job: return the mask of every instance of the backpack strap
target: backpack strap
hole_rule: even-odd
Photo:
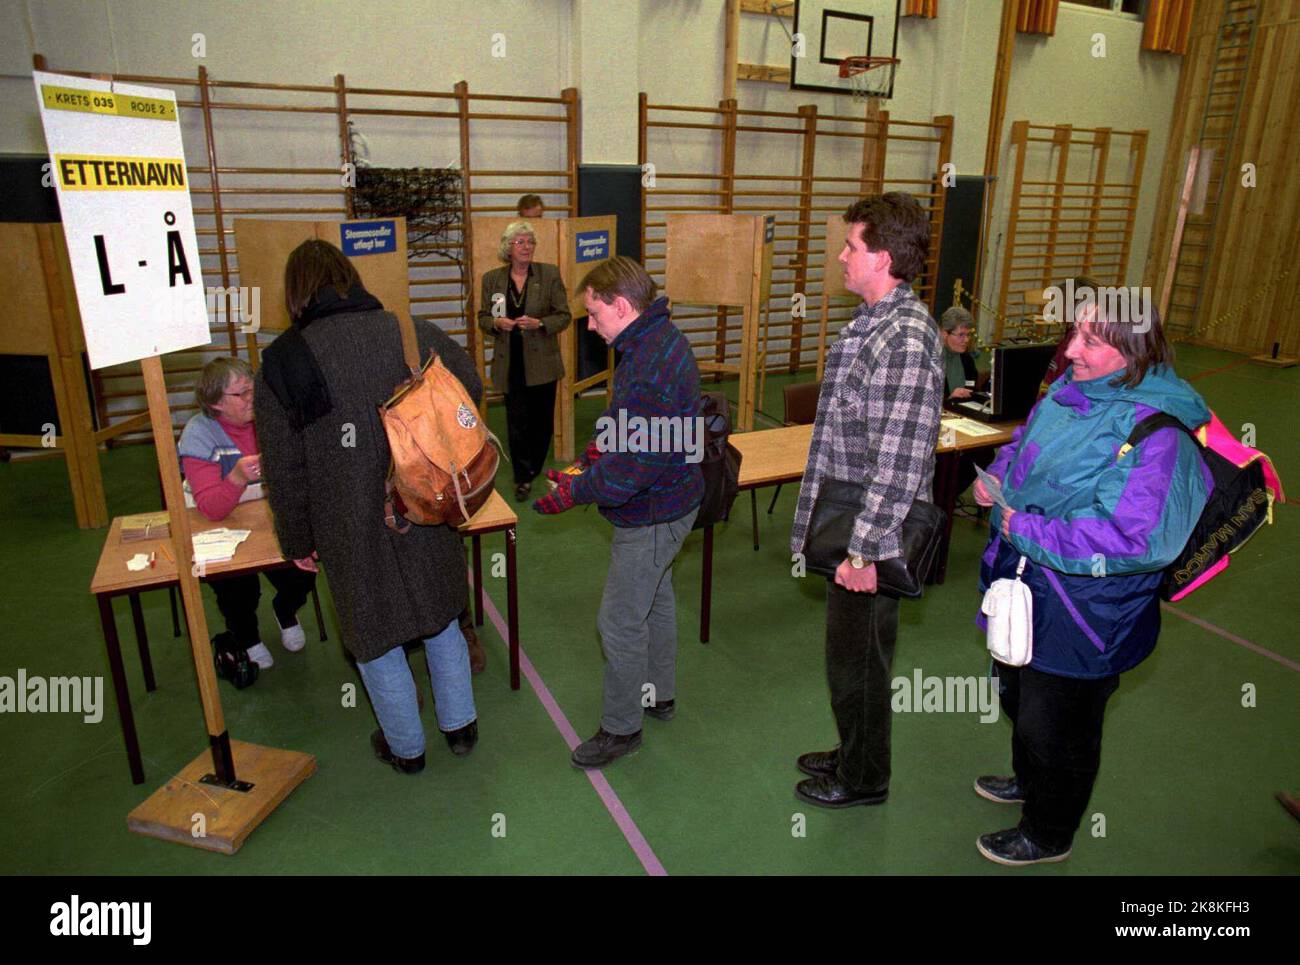
[[[1186,433],[1196,442],[1199,448],[1200,444],[1195,435],[1178,419],[1164,412],[1155,412],[1135,424],[1125,442],[1120,448],[1116,457],[1117,461],[1155,432],[1166,427],[1171,427],[1179,429]]]

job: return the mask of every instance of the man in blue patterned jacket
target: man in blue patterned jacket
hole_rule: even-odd
[[[827,587],[826,661],[832,706],[841,744],[831,751],[803,754],[796,766],[810,777],[796,786],[799,799],[825,807],[881,804],[887,799],[890,774],[891,671],[898,626],[898,599],[877,594],[876,562],[900,556],[901,524],[915,498],[930,501],[944,380],[936,324],[909,284],[925,265],[931,227],[925,212],[909,194],[889,193],[860,200],[845,211],[846,241],[838,260],[844,267],[844,286],[864,299],[828,353],[810,449],[791,534],[791,551],[802,553],[818,492],[826,480],[855,481],[863,486],[863,507],[856,519],[846,556]]]
[[[643,712],[665,721],[675,714],[676,617],[670,567],[696,517],[703,496],[702,457],[703,427],[699,412],[699,372],[689,341],[672,323],[667,298],[656,298],[656,285],[638,262],[620,255],[595,268],[582,281],[590,329],[623,354],[615,375],[611,405],[597,421],[598,433],[576,465],[580,474],[546,472],[555,490],[532,505],[540,514],[558,513],[582,503],[594,503],[615,528],[608,573],[598,619],[606,659],[602,721],[596,735],[573,750],[572,763],[581,768],[598,768],[641,747]]]

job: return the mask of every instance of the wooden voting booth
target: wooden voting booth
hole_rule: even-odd
[[[315,239],[327,241],[344,251],[358,272],[365,288],[381,302],[385,309],[401,317],[410,317],[410,302],[405,218],[397,217],[344,221],[298,221],[240,218],[234,220],[241,287],[260,289],[260,330],[280,332],[289,328],[290,322],[285,306],[284,271],[290,253],[303,242]],[[250,352],[255,350],[250,339]]]
[[[61,434],[53,437],[54,446],[65,454],[77,523],[80,528],[98,528],[109,523],[91,414],[91,401],[83,371],[82,358],[85,346],[63,231],[58,224],[0,223],[0,270],[11,286],[10,313],[6,324],[0,327],[0,354],[47,357]],[[0,446],[47,448],[50,435],[0,434]]]
[[[668,214],[667,219],[665,289],[674,306],[685,304],[740,307],[742,311],[741,347],[738,362],[700,361],[700,372],[733,374],[739,377],[738,410],[734,425],[740,430],[753,429],[756,373],[760,363],[759,340],[759,311],[769,297],[773,251],[774,219],[770,216],[715,214]]]
[[[574,398],[602,381],[611,387],[614,362],[612,349],[608,351],[606,368],[580,380],[576,378],[580,330],[577,320],[586,316],[584,293],[574,290],[586,273],[610,258],[616,250],[616,220],[613,215],[530,220],[537,240],[533,261],[557,265],[569,297],[569,308],[575,323],[558,336],[565,373],[556,389],[554,455],[562,461],[575,459]],[[521,219],[516,216],[478,216],[472,219],[472,252],[468,325],[476,330],[483,275],[503,265],[499,257],[500,240],[508,225]],[[484,337],[473,338],[475,363],[486,387],[490,385]],[[496,391],[504,391],[505,387],[493,386]],[[487,408],[485,391],[483,411]]]

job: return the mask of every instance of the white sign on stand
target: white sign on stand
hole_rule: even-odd
[[[33,72],[76,290],[91,368],[98,368],[209,344],[211,340],[184,153],[175,99],[171,91],[37,71]]]

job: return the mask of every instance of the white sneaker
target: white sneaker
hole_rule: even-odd
[[[281,628],[281,643],[288,652],[299,652],[305,647],[306,639],[304,627],[300,623],[290,628]]]
[[[271,654],[267,647],[259,641],[255,646],[248,648],[247,652],[250,658],[263,670],[273,667],[273,659]]]

